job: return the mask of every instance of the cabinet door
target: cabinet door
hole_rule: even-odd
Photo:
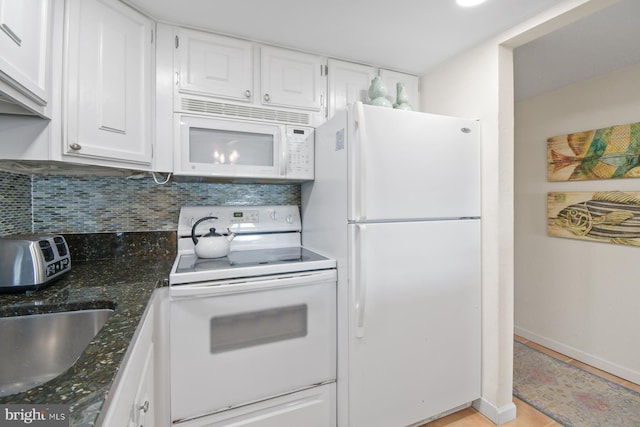
[[[69,0],[68,23],[66,93],[66,129],[63,153],[69,155],[65,160],[74,161],[73,156],[81,157],[77,162],[90,163],[89,159],[105,159],[127,164],[151,164],[151,123],[153,31],[152,21],[117,0]]]
[[[409,103],[412,107],[414,111],[419,111],[419,78],[416,76],[389,70],[381,69],[379,73],[380,76],[387,88],[388,92],[387,98],[392,104],[396,102],[397,85],[398,81],[404,83],[409,100]]]
[[[154,389],[154,356],[155,347],[153,339],[155,325],[154,318],[156,295],[154,294],[144,315],[122,363],[119,373],[111,389],[102,421],[98,425],[109,426],[145,426],[154,427],[155,402]]]
[[[352,103],[359,101],[367,103],[369,99],[368,94],[368,90],[372,79],[377,75],[377,71],[374,67],[338,60],[328,59],[328,117],[332,117],[336,111],[343,108]]]
[[[324,108],[326,77],[325,71],[326,61],[323,57],[278,48],[263,46],[261,50],[261,80],[262,104],[320,111]]]
[[[251,42],[191,30],[179,29],[176,41],[176,52],[178,56],[176,62],[179,66],[179,90],[183,92],[227,98],[242,101],[251,101],[253,96],[253,46]]]
[[[46,68],[49,13],[49,2],[45,0],[0,0],[0,71],[8,75],[10,79],[16,82],[28,91],[33,99],[38,101],[38,105],[46,105]]]
[[[155,426],[154,415],[155,408],[151,406],[155,403],[154,398],[154,346],[150,344],[147,349],[141,374],[142,376],[134,401],[130,420],[130,424],[136,427],[151,427]]]

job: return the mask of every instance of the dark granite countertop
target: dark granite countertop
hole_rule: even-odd
[[[164,285],[163,279],[167,278],[174,258],[171,254],[152,258],[130,257],[93,261],[74,261],[70,272],[50,286],[31,294],[0,294],[0,316],[7,316],[100,308],[111,308],[115,311],[75,364],[68,370],[59,376],[26,392],[0,397],[0,403],[70,404],[70,426],[93,426],[99,415],[132,338],[155,288]]]

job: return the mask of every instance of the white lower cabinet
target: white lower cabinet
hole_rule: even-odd
[[[152,427],[156,425],[154,418],[156,399],[154,399],[155,385],[154,328],[155,308],[153,298],[148,306],[143,319],[131,344],[120,371],[112,387],[106,406],[106,412],[99,425],[107,427],[113,426],[140,427]]]
[[[331,383],[261,402],[230,410],[220,413],[177,424],[175,426],[186,427],[278,427],[293,426],[316,427],[336,427],[336,390],[335,383]]]
[[[131,409],[129,420],[129,425],[137,427],[151,427],[155,426],[154,416],[156,399],[154,399],[154,393],[155,389],[154,384],[155,363],[154,352],[155,350],[152,344],[147,350],[141,372],[141,379]],[[150,406],[154,403],[154,407]]]

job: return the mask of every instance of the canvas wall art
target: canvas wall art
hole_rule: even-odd
[[[549,181],[585,180],[640,177],[640,123],[632,123],[593,130],[552,137],[547,139],[547,177]]]
[[[611,243],[625,245],[640,246],[640,192],[627,192],[614,191],[610,192],[550,192],[547,196],[547,234],[552,236]]]

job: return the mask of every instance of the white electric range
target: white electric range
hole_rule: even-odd
[[[336,335],[336,261],[301,247],[301,222],[298,206],[256,206],[242,207],[208,206],[181,208],[178,229],[178,254],[170,274],[171,398],[171,416],[173,424],[183,426],[227,425],[232,422],[247,426],[298,425],[323,427],[335,425]],[[196,256],[191,235],[193,224],[203,217],[217,217],[199,224],[194,234],[201,235],[214,226],[218,232],[235,232],[227,257],[203,259]]]

